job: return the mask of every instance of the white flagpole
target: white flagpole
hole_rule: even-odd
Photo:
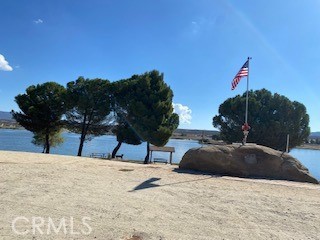
[[[247,63],[248,62],[247,66],[248,70],[247,79],[247,83],[246,100],[246,104],[245,119],[244,130],[243,128],[244,137],[242,143],[244,145],[246,144],[247,138],[249,131],[248,124],[248,100],[249,84],[249,61],[251,58],[252,57],[248,57]],[[246,129],[247,127],[248,129]]]
[[[249,83],[249,61],[251,58],[252,57],[248,57],[248,71],[247,80],[247,84],[246,99],[246,106],[245,119],[245,123],[248,124],[248,99]]]

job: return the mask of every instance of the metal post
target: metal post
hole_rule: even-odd
[[[248,99],[249,83],[249,61],[251,58],[252,57],[248,57],[248,69],[247,80],[247,84],[246,99],[246,106],[245,119],[245,123],[248,124]]]
[[[287,134],[287,139],[286,152],[289,153],[289,134]]]
[[[247,63],[248,62],[247,66],[248,70],[247,79],[247,83],[246,98],[246,102],[245,119],[245,126],[248,126],[248,100],[249,84],[249,61],[251,58],[252,57],[248,57]],[[243,134],[244,132],[244,137],[242,143],[244,145],[246,144],[247,138],[249,131],[249,129],[244,129]]]

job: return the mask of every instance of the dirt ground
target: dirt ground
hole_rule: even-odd
[[[121,240],[162,239],[209,239],[320,239],[320,185],[282,181],[258,180],[216,176],[181,172],[174,166],[159,164],[146,165],[66,156],[0,151],[0,239],[117,239]]]

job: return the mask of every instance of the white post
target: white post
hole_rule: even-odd
[[[245,118],[245,125],[248,125],[248,99],[249,83],[249,62],[251,58],[252,57],[248,57],[247,62],[248,62],[247,66],[248,70],[247,77],[247,84],[246,97],[246,101]],[[243,133],[244,133],[244,137],[242,143],[244,145],[246,144],[247,138],[249,132],[249,128],[248,130],[244,130]]]
[[[246,106],[245,119],[245,123],[248,124],[248,99],[249,83],[249,60],[252,58],[248,57],[248,70],[247,79],[247,83],[246,98]]]
[[[287,134],[287,139],[286,152],[289,153],[289,134]]]

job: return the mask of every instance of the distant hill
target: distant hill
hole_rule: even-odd
[[[320,132],[312,132],[309,137],[310,138],[320,138]]]
[[[213,130],[205,130],[187,129],[178,129],[173,133],[176,135],[183,135],[188,136],[192,135],[197,136],[208,136],[219,135],[219,131]],[[311,132],[309,138],[312,139],[320,138],[320,132]]]
[[[219,133],[219,131],[213,130],[205,130],[189,129],[176,129],[174,133],[178,134],[193,135],[212,135],[210,136],[214,135],[218,135]]]
[[[0,111],[0,120],[14,121],[13,117],[12,119],[12,114],[9,112]]]

